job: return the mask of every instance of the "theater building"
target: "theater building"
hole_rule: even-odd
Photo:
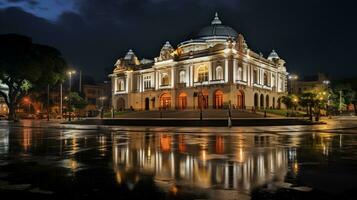
[[[168,41],[164,44],[158,57],[153,60],[145,59],[139,59],[131,49],[124,57],[117,60],[113,73],[109,75],[112,81],[112,105],[117,110],[132,109],[141,110],[174,109],[197,109],[201,108],[220,109],[230,106],[235,109],[268,108],[281,108],[280,97],[287,92],[287,73],[284,60],[273,50],[267,58],[249,49],[244,37],[232,28],[223,24],[216,13],[210,25],[201,29],[194,38],[180,43],[175,49]]]

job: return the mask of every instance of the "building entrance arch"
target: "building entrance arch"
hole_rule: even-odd
[[[167,109],[171,108],[171,95],[168,93],[163,93],[160,97],[160,107],[163,109]]]

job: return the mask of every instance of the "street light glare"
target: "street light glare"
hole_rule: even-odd
[[[287,77],[291,80],[297,80],[298,78],[298,76],[294,74],[290,75]]]
[[[69,75],[75,74],[77,72],[75,70],[71,70],[67,72]]]

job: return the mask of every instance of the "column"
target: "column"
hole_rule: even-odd
[[[246,81],[247,83],[247,68],[246,64],[243,64],[243,81]]]
[[[156,76],[155,80],[156,79],[155,85],[155,89],[158,90],[159,86],[159,79],[160,79],[159,75],[159,71],[154,72],[156,73],[155,78]]]
[[[237,60],[235,59],[233,59],[233,83],[235,83],[238,78],[237,75]]]
[[[193,65],[190,65],[190,75],[189,73],[190,84],[189,84],[192,88],[193,84],[194,77],[193,70]]]
[[[228,58],[225,58],[225,69],[224,67],[225,81],[227,84],[228,80]]]
[[[208,72],[209,70],[208,74],[209,78],[208,79],[209,83],[212,79],[212,62],[209,62],[208,67]]]
[[[174,88],[175,83],[174,80],[175,80],[174,77],[174,67],[172,67],[171,70],[171,88]]]

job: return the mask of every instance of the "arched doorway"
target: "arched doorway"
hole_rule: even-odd
[[[161,95],[160,100],[160,107],[163,109],[167,109],[171,108],[171,95],[167,93],[165,93]]]
[[[183,92],[181,92],[178,97],[178,109],[182,109],[182,110],[187,108],[187,94]]]
[[[214,94],[213,99],[213,108],[218,109],[224,108],[223,107],[223,92],[221,90],[217,90]]]
[[[118,98],[117,101],[117,108],[116,106],[117,110],[118,111],[123,111],[125,108],[125,100],[122,98]]]
[[[260,96],[260,108],[264,108],[264,96],[262,93]]]
[[[201,108],[201,104],[203,109],[207,109],[208,107],[208,93],[205,89],[203,92],[202,90],[202,96],[199,91],[198,93],[197,91],[197,105],[198,107],[196,108],[200,109]]]
[[[275,108],[275,97],[273,97],[273,99],[272,106],[274,110]]]
[[[147,98],[149,97],[145,98],[145,110],[149,110],[150,102],[149,98]]]
[[[237,94],[237,108],[240,109],[244,109],[245,105],[244,96],[244,92],[241,90],[239,90]]]
[[[270,101],[269,96],[270,95],[266,95],[266,106],[265,104],[266,108],[269,108],[270,104],[269,99]]]
[[[280,109],[281,107],[281,98],[278,98],[277,105],[278,107],[276,108]]]
[[[254,106],[256,109],[259,105],[258,99],[258,95],[256,92],[254,95]]]

